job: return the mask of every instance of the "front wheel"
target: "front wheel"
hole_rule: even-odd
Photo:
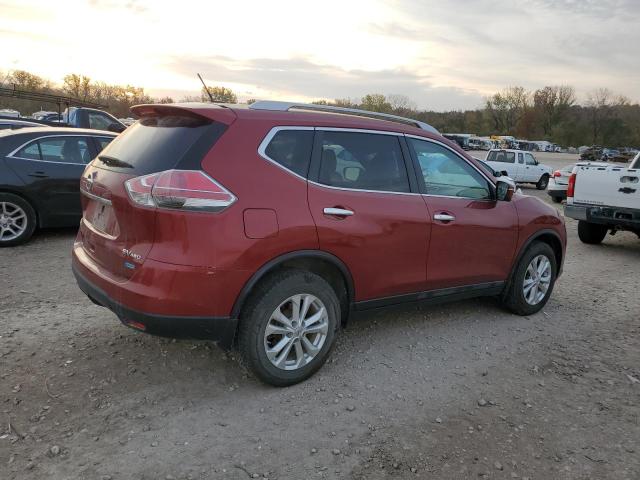
[[[242,358],[252,372],[262,381],[275,386],[288,386],[302,381],[314,374],[326,361],[334,344],[340,321],[340,303],[334,290],[323,278],[313,273],[301,270],[287,269],[272,275],[259,285],[244,309],[240,319],[238,335],[238,345]]]
[[[557,272],[557,266],[555,254],[550,245],[540,242],[534,242],[520,259],[503,300],[504,305],[513,312],[519,315],[531,315],[542,309],[549,299],[555,283]]]
[[[539,179],[539,180],[536,184],[536,188],[539,190],[544,190],[547,188],[549,181],[549,175],[545,174]]]
[[[591,223],[581,220],[578,224],[578,234],[579,238],[583,243],[590,244],[600,244],[606,236],[608,229],[605,225]]]

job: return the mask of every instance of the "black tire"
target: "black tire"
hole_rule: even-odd
[[[238,332],[238,349],[245,364],[260,380],[271,385],[281,387],[299,383],[314,374],[326,361],[333,347],[340,324],[340,303],[334,290],[323,278],[311,272],[294,269],[285,269],[271,275],[259,284],[253,292],[241,314]],[[267,356],[265,345],[265,331],[273,312],[284,302],[291,297],[299,294],[310,294],[320,300],[326,309],[328,320],[328,328],[325,340],[319,352],[306,364],[294,370],[285,370],[273,364]]]
[[[588,244],[600,244],[606,236],[608,229],[606,225],[596,224],[587,222],[582,220],[578,222],[578,234],[579,238],[583,243]]]
[[[537,312],[545,306],[553,290],[557,274],[557,264],[555,254],[553,250],[549,244],[541,242],[533,242],[521,258],[511,279],[508,288],[503,297],[503,305],[514,313],[522,316],[531,315]],[[545,256],[549,261],[551,267],[550,280],[549,285],[544,297],[535,305],[528,303],[524,295],[523,287],[527,270],[533,259],[540,255]]]
[[[539,180],[536,184],[536,188],[539,190],[544,190],[547,188],[549,181],[549,175],[545,174],[539,179]]]
[[[15,238],[4,240],[2,236],[0,236],[0,247],[9,247],[19,245],[27,242],[33,234],[36,228],[37,219],[36,214],[32,206],[25,200],[19,196],[11,193],[0,192],[0,217],[3,213],[2,204],[18,207],[24,212],[26,225],[23,231]]]
[[[561,203],[563,199],[562,197],[558,196],[552,196],[551,198],[554,203]]]

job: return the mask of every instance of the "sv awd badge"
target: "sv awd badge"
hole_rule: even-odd
[[[131,258],[139,262],[142,261],[142,256],[131,251],[127,249],[123,248],[122,251],[123,256]]]

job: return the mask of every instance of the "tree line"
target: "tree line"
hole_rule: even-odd
[[[367,110],[410,117],[430,124],[442,132],[459,133],[473,133],[480,136],[508,135],[531,140],[546,140],[565,146],[591,145],[640,147],[640,105],[606,88],[592,90],[579,102],[574,88],[566,85],[553,85],[531,91],[519,86],[508,87],[486,98],[483,107],[471,110],[438,112],[418,109],[413,101],[405,95],[368,94],[359,99],[320,100],[313,103]],[[49,80],[21,69],[0,76],[3,86],[14,86],[18,89],[61,95],[105,105],[107,110],[118,117],[130,117],[130,106],[143,103],[175,103],[172,97],[152,98],[141,87],[114,85],[94,80],[84,75],[70,74],[64,77],[62,85],[55,85]],[[233,91],[220,85],[201,89],[200,95],[183,97],[178,101],[211,101],[234,104],[239,100]],[[2,97],[0,107],[17,109],[24,115],[41,109],[54,110],[54,106],[35,101]]]

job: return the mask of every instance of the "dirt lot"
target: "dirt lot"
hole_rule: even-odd
[[[379,479],[387,477],[449,479],[483,478],[576,479],[639,479],[640,471],[640,241],[629,233],[607,238],[602,246],[585,246],[577,240],[575,222],[568,221],[569,247],[565,270],[545,311],[526,319],[504,312],[492,298],[426,308],[416,307],[370,314],[352,322],[340,337],[332,359],[312,380],[284,390],[266,387],[247,375],[230,355],[210,343],[159,339],[126,328],[107,310],[95,306],[78,291],[69,268],[73,231],[41,232],[28,246],[0,251],[0,479],[149,479],[252,478],[287,479],[330,478]],[[565,164],[570,157],[540,154],[539,158],[555,167]],[[547,194],[526,187],[525,192],[547,200]]]

